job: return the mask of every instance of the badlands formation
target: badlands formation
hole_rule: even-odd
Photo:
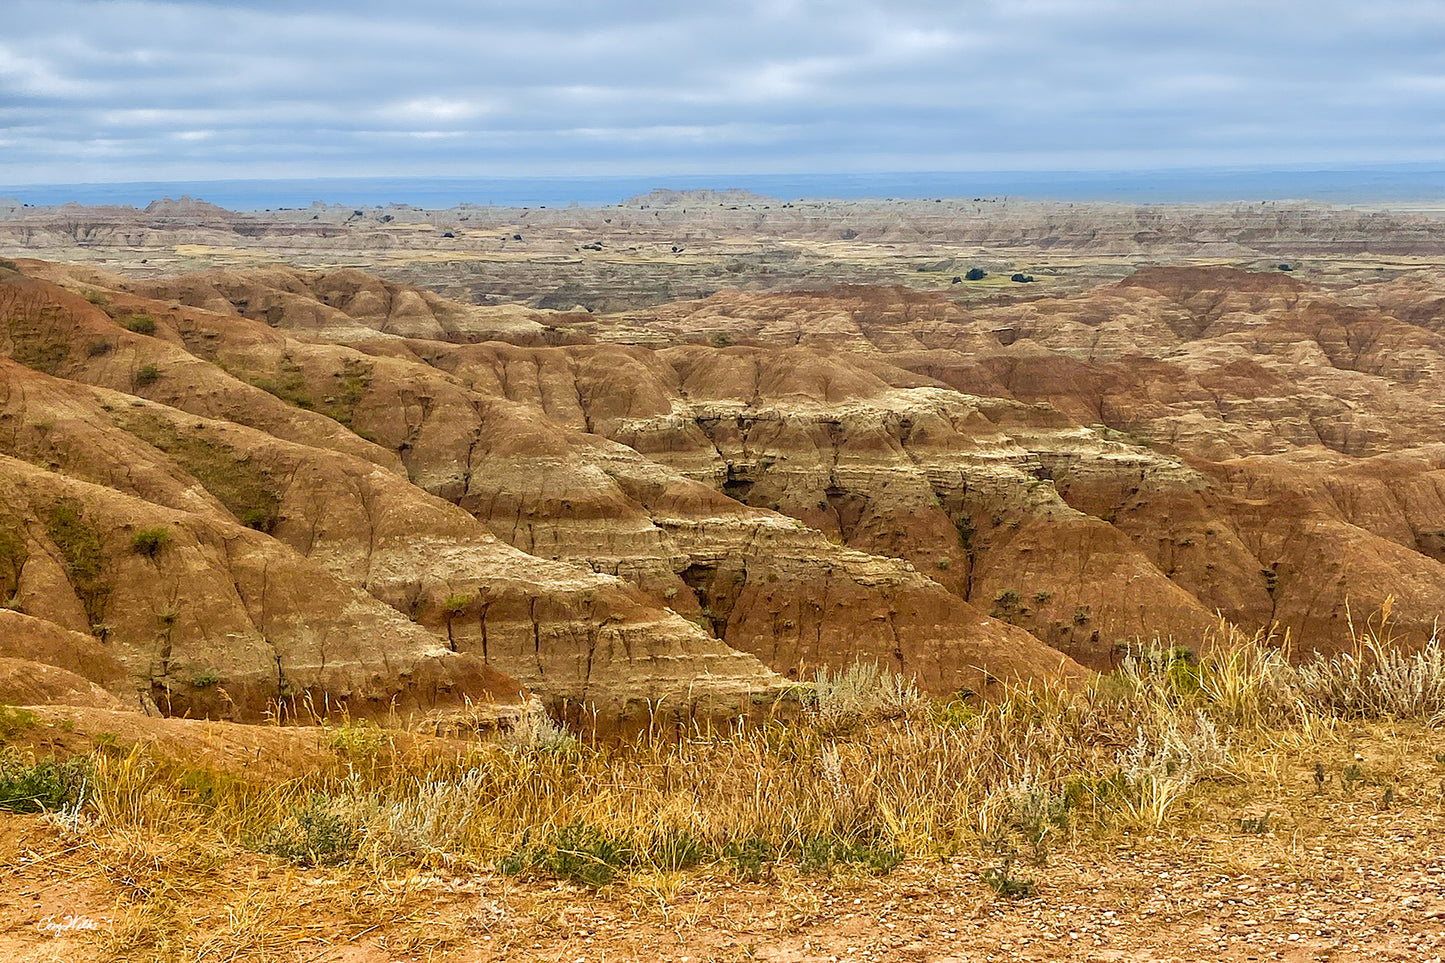
[[[608,209],[336,209],[236,214],[189,200],[128,209],[0,208],[0,700],[248,721],[340,713],[453,726],[488,725],[541,705],[574,721],[618,726],[764,712],[816,667],[875,661],[940,694],[988,692],[1006,680],[1078,680],[1113,667],[1132,645],[1207,647],[1225,624],[1272,633],[1297,656],[1349,648],[1352,624],[1389,598],[1403,644],[1426,638],[1445,601],[1445,222],[1428,211],[1406,214],[1278,205],[1150,209],[970,202],[789,203],[737,194],[652,195]]]

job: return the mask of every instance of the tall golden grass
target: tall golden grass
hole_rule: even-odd
[[[1270,638],[1223,630],[1200,660],[1173,650],[1143,648],[1080,691],[1051,685],[1018,686],[993,703],[929,702],[904,681],[868,666],[820,674],[803,698],[804,713],[786,722],[738,722],[724,732],[643,733],[627,743],[580,742],[542,721],[497,740],[457,746],[414,739],[404,751],[390,732],[347,724],[317,729],[336,755],[336,766],[270,785],[176,766],[140,750],[100,752],[93,758],[88,800],[72,817],[78,826],[124,833],[188,834],[213,846],[259,849],[304,861],[350,860],[559,873],[599,884],[631,869],[674,869],[705,862],[755,872],[774,860],[850,861],[882,872],[904,857],[941,856],[983,850],[1044,861],[1056,840],[1135,827],[1160,828],[1200,783],[1245,779],[1251,755],[1286,738],[1299,743],[1328,734],[1340,719],[1403,718],[1438,727],[1445,718],[1445,656],[1438,636],[1406,655],[1388,635],[1388,609],[1361,631],[1356,652],[1293,666]]]

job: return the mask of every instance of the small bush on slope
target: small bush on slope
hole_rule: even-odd
[[[133,551],[148,558],[154,559],[169,543],[172,537],[169,529],[163,526],[156,526],[143,529],[135,533],[131,543]]]

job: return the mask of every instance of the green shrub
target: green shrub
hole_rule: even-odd
[[[798,866],[803,873],[828,873],[838,865],[850,865],[863,868],[874,875],[887,875],[903,863],[903,853],[891,843],[850,841],[824,836],[817,836],[807,840],[802,844]]]
[[[668,872],[686,870],[714,859],[715,855],[705,843],[685,831],[658,834],[652,838],[648,847],[648,856],[650,861],[657,869]]]
[[[855,663],[850,666],[834,671],[819,669],[811,686],[802,694],[812,722],[821,732],[840,733],[870,722],[902,716],[924,703],[915,682],[898,674],[881,670],[877,663]]]
[[[1016,876],[1011,873],[1012,859],[1006,859],[1000,866],[988,868],[981,873],[981,880],[999,895],[1011,899],[1019,899],[1033,897],[1037,892],[1036,882],[1029,877]]]
[[[157,329],[156,323],[153,317],[145,313],[138,313],[131,316],[126,320],[125,327],[132,332],[149,336],[154,334]]]
[[[563,726],[544,714],[530,713],[517,721],[513,726],[502,733],[500,741],[504,745],[514,750],[530,752],[573,753],[581,746],[580,741]]]
[[[161,373],[159,367],[153,364],[146,364],[139,367],[134,377],[134,382],[137,387],[146,387],[158,381]]]
[[[132,550],[153,560],[168,545],[171,539],[171,534],[169,529],[163,526],[155,526],[143,529],[135,534],[132,539]]]
[[[88,792],[90,768],[86,760],[78,758],[61,763],[49,758],[38,761],[31,761],[14,752],[0,754],[0,810],[18,813],[53,811],[83,803]]]
[[[1012,589],[1006,589],[997,593],[993,600],[994,604],[989,613],[990,617],[1013,623],[1027,614],[1021,604],[1021,598],[1018,592]]]
[[[977,723],[980,717],[978,709],[965,699],[973,694],[969,692],[957,696],[949,701],[932,703],[931,718],[936,725],[945,729],[963,729]]]
[[[330,733],[329,743],[332,750],[357,760],[375,757],[382,749],[386,742],[385,733],[377,726],[349,720]]]
[[[244,509],[241,513],[240,521],[246,527],[269,534],[274,531],[275,525],[278,519],[275,506],[253,507]]]
[[[92,358],[104,356],[112,351],[114,346],[109,340],[99,339],[88,343],[86,350],[87,356]]]
[[[509,875],[538,874],[548,875],[593,888],[607,885],[636,863],[636,854],[625,839],[610,834],[598,827],[582,821],[576,821],[561,828],[545,844],[534,846],[525,844],[498,863],[498,870]]]
[[[724,860],[730,864],[736,874],[749,881],[756,881],[762,878],[766,867],[777,859],[777,852],[775,847],[765,839],[754,837],[730,842],[724,848],[722,854]]]
[[[1048,839],[1053,832],[1068,825],[1073,796],[1067,789],[1063,792],[1054,792],[1034,779],[1026,779],[1013,786],[1009,798],[1009,824],[1029,845],[1035,864],[1045,866],[1048,860]]]
[[[359,844],[360,828],[354,819],[339,811],[335,803],[323,795],[312,795],[305,806],[293,808],[285,819],[273,825],[262,838],[250,841],[251,848],[290,860],[304,866],[338,865],[349,861],[355,854]]]

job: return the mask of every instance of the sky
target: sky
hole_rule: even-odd
[[[150,0],[5,0],[0,36],[0,184],[350,176],[504,176],[891,171],[1100,170],[1418,163],[1445,160],[1445,4],[1437,0],[779,0],[618,2],[551,0],[400,0],[181,2]]]

